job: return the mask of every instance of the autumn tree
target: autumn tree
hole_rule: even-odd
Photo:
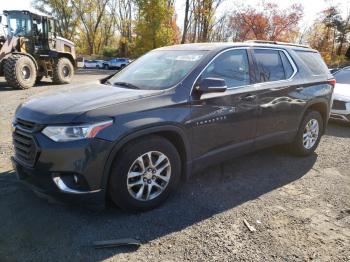
[[[345,19],[341,19],[337,25],[337,30],[338,32],[337,37],[337,41],[339,44],[337,50],[336,55],[340,56],[343,52],[343,45],[349,42],[348,36],[350,33],[350,13],[349,11]]]
[[[81,35],[87,43],[88,53],[95,54],[99,53],[101,45],[101,40],[99,36],[99,32],[101,24],[102,24],[104,15],[106,11],[106,7],[109,0],[72,0],[72,3],[80,19],[81,23],[80,32],[81,30]]]
[[[178,36],[179,32],[178,28],[176,24],[174,13],[174,5],[173,1],[165,0],[134,0],[138,8],[138,18],[137,18],[135,31],[136,35],[136,54],[142,54],[152,49],[163,46],[175,44],[178,40]]]
[[[306,42],[312,47],[316,49],[321,53],[327,64],[332,65],[338,66],[346,62],[345,53],[344,47],[348,44],[348,36],[350,33],[350,14],[347,15],[345,19],[340,15],[340,12],[336,6],[330,6],[321,12],[318,18],[314,21],[313,25],[309,28],[307,37]]]
[[[294,4],[285,9],[280,9],[277,4],[265,2],[263,2],[261,8],[250,6],[237,7],[235,11],[232,14],[229,21],[231,32],[233,37],[233,41],[243,41],[252,39],[293,42],[298,35],[299,30],[298,25],[303,15],[303,10],[302,6],[298,4]]]
[[[75,38],[78,25],[79,27],[80,20],[72,4],[72,0],[36,0],[32,3],[36,9],[44,13],[48,13],[53,15],[56,19],[57,23],[56,27],[59,35],[70,40],[74,41],[78,40]]]

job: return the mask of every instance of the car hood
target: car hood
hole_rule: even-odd
[[[342,84],[338,83],[335,85],[334,92],[334,98],[339,99],[345,100],[343,99],[345,99],[350,101],[350,85],[348,84]]]
[[[163,92],[159,90],[137,90],[124,88],[115,86],[104,85],[98,82],[76,86],[69,86],[59,90],[45,92],[39,95],[33,97],[28,101],[19,106],[16,112],[16,117],[41,124],[62,123],[72,122],[83,113],[109,106],[128,102],[133,100],[142,99],[151,96],[157,95]]]

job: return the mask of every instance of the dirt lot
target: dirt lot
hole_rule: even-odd
[[[9,158],[12,152],[11,143],[10,122],[16,107],[31,96],[49,89],[58,89],[62,86],[52,86],[49,81],[29,90],[15,91],[7,88],[3,78],[0,78],[0,215],[1,220],[0,233],[0,261],[165,261],[315,261],[350,261],[350,127],[330,124],[315,154],[307,158],[299,158],[293,157],[279,149],[268,149],[232,160],[195,175],[191,180],[181,186],[177,193],[163,206],[150,212],[139,214],[126,214],[115,208],[97,211],[49,202],[38,197],[16,180]],[[129,248],[118,248],[95,250],[91,245],[93,241],[115,239],[124,237],[140,238],[142,244],[139,249]],[[98,79],[107,72],[86,71],[75,76],[73,85],[80,82]],[[257,229],[251,233],[243,223],[244,218]]]

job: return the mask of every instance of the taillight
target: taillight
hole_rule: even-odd
[[[334,78],[332,79],[327,80],[328,83],[334,86],[335,86],[336,82],[336,79]]]

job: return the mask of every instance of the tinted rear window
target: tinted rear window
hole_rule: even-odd
[[[320,54],[315,52],[305,51],[301,51],[295,50],[295,51],[299,57],[306,65],[313,74],[314,75],[325,75],[329,74],[329,72],[328,68],[324,62]]]

